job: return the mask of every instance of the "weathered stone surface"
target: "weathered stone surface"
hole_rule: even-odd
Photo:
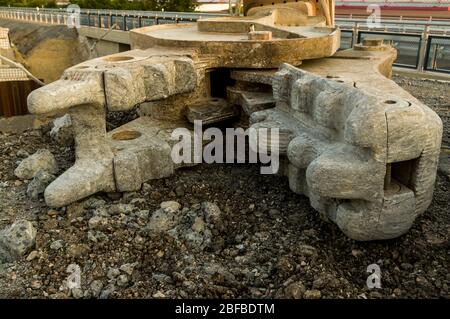
[[[289,158],[288,174],[291,190],[308,196],[312,206],[325,217],[335,222],[350,237],[357,240],[389,239],[402,235],[410,228],[415,218],[427,208],[432,198],[442,131],[442,123],[437,115],[411,96],[392,97],[393,92],[399,88],[378,76],[378,82],[386,82],[383,92],[370,89],[363,90],[345,81],[341,83],[334,77],[321,77],[284,64],[273,79],[274,96],[277,102],[276,108],[253,113],[251,117],[252,128],[279,128],[285,130],[289,138],[280,140],[279,150]],[[354,75],[354,82],[358,83],[358,76]],[[374,79],[380,73],[374,72]],[[352,78],[350,72],[346,78]]]
[[[36,234],[36,230],[30,221],[23,220],[17,221],[9,227],[1,231],[0,232],[0,262],[10,262],[18,259],[22,257],[31,250],[35,243]]]
[[[163,209],[159,209],[153,213],[150,219],[148,226],[149,229],[156,232],[163,232],[167,231],[175,226],[177,222],[175,211]]]
[[[21,179],[30,179],[34,178],[39,171],[47,172],[53,174],[57,173],[58,167],[56,160],[52,153],[48,150],[42,149],[32,155],[23,160],[15,170],[14,172],[17,177]]]

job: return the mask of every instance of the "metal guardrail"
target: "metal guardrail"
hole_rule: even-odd
[[[383,20],[381,26],[377,28],[370,28],[364,19],[349,19],[337,18],[336,22],[341,30],[341,49],[351,48],[354,44],[359,42],[367,36],[380,36],[397,48],[398,52],[398,57],[394,64],[395,66],[431,71],[450,73],[450,21],[413,21]],[[162,12],[148,11],[91,10],[90,10],[80,10],[80,25],[101,28],[114,28],[125,31],[136,28],[160,24],[175,23],[185,23],[194,22],[203,17],[214,17],[225,16],[229,14],[211,13]],[[0,7],[0,18],[14,19],[33,22],[55,24],[67,24],[69,15],[65,10],[57,9],[45,9]]]

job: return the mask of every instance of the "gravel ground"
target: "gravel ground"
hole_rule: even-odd
[[[308,198],[290,192],[286,178],[259,174],[259,167],[252,165],[203,165],[181,170],[176,176],[146,183],[140,192],[123,194],[101,194],[59,210],[48,209],[42,200],[30,200],[26,194],[27,185],[17,179],[12,172],[23,157],[45,146],[56,155],[61,172],[74,161],[72,147],[57,147],[44,132],[37,130],[18,134],[0,134],[0,229],[19,219],[31,220],[37,229],[36,246],[28,256],[17,262],[0,265],[0,297],[11,298],[83,298],[215,297],[236,298],[429,298],[450,298],[449,249],[450,228],[449,207],[450,179],[439,173],[434,199],[429,209],[417,219],[412,229],[405,236],[389,241],[361,243],[346,238],[335,225],[322,221],[309,204]],[[444,147],[449,147],[450,85],[446,83],[395,76],[395,81],[438,112],[444,123]],[[367,266],[377,263],[381,270],[381,289],[367,289]],[[64,284],[72,269],[81,269],[81,289],[69,289]]]

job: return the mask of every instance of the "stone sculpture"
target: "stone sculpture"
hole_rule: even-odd
[[[334,1],[299,1],[276,4],[263,0],[244,1],[245,16],[203,19],[194,24],[158,25],[130,31],[133,50],[84,62],[66,70],[60,80],[35,91],[28,97],[29,112],[40,114],[70,109],[76,145],[76,163],[46,188],[45,197],[48,206],[60,207],[98,192],[121,192],[138,190],[145,181],[171,175],[181,165],[173,163],[170,156],[172,141],[169,136],[175,128],[184,127],[191,129],[195,119],[213,123],[234,117],[254,128],[278,128],[282,136],[277,147],[288,163],[284,168],[292,191],[308,196],[312,206],[326,218],[334,222],[350,237],[357,240],[370,240],[394,238],[403,234],[410,228],[415,218],[427,208],[432,198],[443,125],[437,115],[389,79],[397,51],[378,40],[367,40],[352,49],[338,52],[340,33],[334,25]],[[105,112],[129,110],[139,105],[141,117],[109,132],[105,131]]]

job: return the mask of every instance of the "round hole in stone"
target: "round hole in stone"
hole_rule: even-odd
[[[140,132],[131,130],[124,130],[126,131],[121,131],[113,134],[112,137],[112,139],[117,140],[133,140],[138,138],[142,135]]]
[[[109,57],[105,57],[104,60],[110,62],[115,62],[128,61],[134,59],[134,57],[126,56],[111,56]]]
[[[388,104],[392,104],[390,105],[395,104],[397,103],[397,101],[391,100],[387,100],[383,103]]]

